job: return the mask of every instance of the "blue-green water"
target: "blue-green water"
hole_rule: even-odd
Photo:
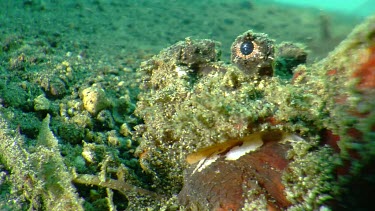
[[[86,45],[89,51],[100,56],[107,54],[131,54],[135,60],[141,59],[187,37],[210,39],[214,39],[222,44],[224,60],[228,60],[230,46],[236,36],[249,29],[259,32],[267,33],[278,42],[291,41],[304,43],[311,50],[311,58],[322,57],[347,35],[356,24],[360,22],[369,11],[359,16],[355,13],[356,9],[346,13],[349,4],[347,0],[345,4],[337,4],[333,11],[331,7],[322,10],[320,4],[309,7],[301,7],[301,2],[305,2],[306,6],[312,6],[311,2],[318,3],[323,1],[293,1],[278,3],[278,1],[262,0],[249,1],[245,0],[233,0],[181,1],[163,0],[153,1],[149,0],[137,1],[86,1],[27,0],[23,1],[0,1],[1,10],[0,19],[2,35],[17,34],[27,37],[44,34],[60,34],[59,38],[63,44],[75,42]],[[330,40],[322,41],[322,31],[324,27],[329,28]],[[322,26],[322,20],[326,22],[326,26]]]
[[[301,1],[295,0],[273,0],[276,2],[293,6],[307,7],[311,7],[323,10],[346,14],[348,15],[364,17],[373,14],[375,11],[375,0],[345,0],[347,1],[339,0],[314,0],[310,1],[306,0]]]

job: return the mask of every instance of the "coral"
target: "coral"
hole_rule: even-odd
[[[71,173],[72,169],[69,170],[66,166],[58,148],[58,141],[50,130],[49,127],[50,115],[43,120],[35,146],[30,147],[26,147],[22,138],[17,132],[9,129],[5,120],[2,116],[0,125],[3,129],[0,132],[1,144],[0,142],[1,161],[10,171],[10,176],[9,180],[12,184],[14,196],[8,197],[18,201],[23,208],[52,210],[50,209],[63,210],[83,210],[83,200],[79,198],[74,187],[72,185],[72,181],[76,184],[95,185],[103,188],[107,188],[107,205],[109,208],[114,207],[113,196],[112,190],[116,190],[123,194],[129,201],[136,202],[137,206],[147,206],[144,204],[155,204],[155,200],[161,200],[162,195],[157,195],[153,192],[124,181],[130,178],[125,166],[121,165],[114,170],[110,166],[113,161],[113,157],[105,154],[107,150],[106,146],[99,146],[92,144],[87,145],[84,150],[83,157],[77,157],[74,161],[77,166],[82,166],[79,171],[85,171],[85,162],[84,158],[92,163],[97,163],[98,160],[104,160],[99,163],[101,170],[98,175]],[[117,180],[107,177],[108,171],[116,172]],[[0,204],[0,208],[9,207],[14,207],[10,199],[8,204]],[[137,201],[143,197],[145,199]]]
[[[134,193],[131,199],[124,196],[116,190],[112,191],[101,185],[86,185],[79,184],[71,185],[72,176],[71,171],[75,170],[81,175],[97,176],[98,170],[108,154],[112,156],[113,160],[107,172],[108,179],[116,179],[112,169],[118,169],[123,163],[126,183],[145,189],[150,189],[147,176],[143,173],[133,152],[138,143],[130,138],[134,127],[140,120],[133,115],[138,87],[137,77],[133,69],[119,59],[110,58],[95,59],[93,55],[87,56],[86,50],[81,51],[84,47],[80,44],[74,47],[66,42],[61,42],[62,34],[58,31],[51,33],[43,30],[38,36],[10,37],[7,32],[1,36],[1,56],[3,63],[0,68],[1,118],[10,131],[14,131],[7,136],[7,142],[2,140],[0,170],[1,189],[0,198],[0,209],[15,210],[35,209],[40,210],[51,210],[58,202],[64,207],[63,199],[59,199],[59,192],[65,196],[67,201],[79,196],[76,207],[56,209],[63,210],[80,210],[79,206],[94,210],[106,209],[116,207],[121,211],[134,201],[140,206],[141,202],[137,201],[138,194]],[[81,92],[88,87],[100,88],[105,90],[106,107],[97,109],[96,113],[91,113],[84,108]],[[44,129],[46,124],[41,122],[47,113],[51,116],[50,128],[58,140],[58,145],[47,149],[41,145],[36,146],[38,138],[45,136],[52,139]],[[17,139],[21,144],[19,150],[26,153],[24,157],[11,148],[11,141]],[[82,151],[86,149],[84,142],[91,146],[92,162],[88,161],[89,156],[83,157]],[[123,131],[127,137],[122,136],[119,132],[122,124],[128,126]],[[155,201],[150,197],[148,205]],[[96,106],[104,102],[101,98]],[[71,192],[67,191],[68,185],[72,188]],[[147,196],[138,196],[143,197],[147,202]]]
[[[112,167],[114,157],[110,155],[106,155],[103,160],[100,164],[100,172],[96,175],[84,174],[80,174],[74,173],[73,179],[72,181],[76,184],[82,184],[87,186],[91,186],[95,185],[106,189],[107,199],[107,205],[110,210],[114,206],[113,201],[113,194],[112,190],[115,190],[121,193],[128,201],[127,209],[133,210],[136,207],[154,206],[154,208],[158,206],[156,202],[163,200],[163,195],[157,194],[156,193],[140,187],[133,185],[127,181],[129,174],[128,170],[122,163],[116,168]],[[113,179],[109,177],[109,173],[112,173],[116,175],[117,179]],[[91,144],[91,148],[95,147]]]
[[[1,160],[11,172],[11,181],[15,189],[23,193],[22,198],[24,208],[28,206],[30,209],[63,210],[83,210],[82,201],[78,196],[71,182],[72,177],[65,165],[57,147],[57,140],[49,129],[49,115],[47,115],[42,124],[35,148],[30,150],[28,153],[23,145],[23,140],[19,134],[9,128],[3,117],[1,117],[2,130],[1,131],[1,142],[0,146],[1,154]]]
[[[121,179],[117,180],[111,179],[105,179],[103,180],[97,176],[91,175],[76,175],[74,178],[73,182],[75,183],[89,185],[96,185],[102,187],[107,187],[120,192],[124,195],[126,196],[130,196],[132,194],[138,194],[150,196],[157,198],[161,198],[161,196],[157,195],[153,192],[134,186],[123,181],[121,181]]]

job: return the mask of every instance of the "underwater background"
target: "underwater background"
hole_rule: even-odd
[[[121,54],[122,50],[129,54],[139,57],[156,53],[163,48],[187,37],[216,40],[222,43],[224,49],[229,49],[234,37],[247,29],[251,29],[269,34],[273,38],[279,41],[292,41],[306,43],[312,51],[312,56],[323,56],[348,34],[353,27],[374,11],[371,1],[345,1],[345,4],[338,4],[334,1],[250,1],[235,0],[229,1],[224,0],[210,1],[137,1],[109,1],[2,1],[2,30],[20,35],[35,35],[43,33],[53,34],[63,41],[78,42],[82,45],[89,45],[87,51],[93,51],[94,54],[102,51],[108,55]],[[323,35],[324,26],[329,28],[329,34]],[[222,50],[225,58],[229,58],[228,51]]]
[[[301,193],[313,187],[293,188],[293,179],[300,178],[296,174],[277,176],[288,191],[288,200],[266,199],[278,203],[266,204],[257,188],[257,205],[241,202],[244,210],[286,210],[370,210],[370,202],[360,195],[351,202],[350,188],[358,195],[364,188],[363,194],[368,196],[375,188],[374,172],[362,170],[373,167],[375,158],[374,137],[374,39],[375,29],[374,22],[375,0],[316,0],[312,1],[282,0],[19,0],[0,0],[0,210],[214,210],[214,203],[204,206],[194,204],[194,199],[183,197],[188,177],[182,173],[192,167],[184,162],[186,156],[212,145],[221,144],[227,140],[271,130],[283,131],[277,141],[289,137],[289,133],[303,137],[308,145],[290,146],[297,157],[289,170],[295,172],[305,167],[310,170],[301,174],[321,175],[330,179],[314,178],[306,182],[311,184],[319,181],[318,189],[307,197]],[[262,77],[247,75],[235,67],[233,53],[244,53],[233,44],[249,30],[276,49],[267,56],[281,63],[269,65],[275,79],[264,82]],[[360,114],[348,117],[347,107],[360,110]],[[353,78],[367,78],[355,85],[345,83]],[[220,98],[229,85],[231,92],[226,99]],[[366,21],[367,25],[355,30],[356,34],[348,36],[357,26]],[[362,176],[367,178],[356,187],[354,181]],[[336,100],[339,109],[330,101],[336,96],[346,96]],[[323,166],[329,170],[311,169],[311,165]],[[294,49],[280,53],[283,45]],[[249,190],[247,197],[251,199],[255,194]],[[341,47],[337,48],[344,39],[349,40]],[[190,109],[199,104],[206,108]],[[283,58],[293,54],[293,61]],[[216,105],[206,104],[202,101],[211,101]],[[354,157],[357,162],[348,167]],[[335,178],[344,176],[337,184]],[[250,108],[259,110],[252,113]],[[298,146],[305,152],[297,151]]]

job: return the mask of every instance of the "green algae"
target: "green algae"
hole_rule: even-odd
[[[335,169],[340,164],[340,160],[329,147],[322,147],[316,150],[310,150],[317,145],[316,144],[302,141],[292,143],[293,148],[287,153],[291,161],[282,177],[287,199],[294,204],[287,210],[313,210],[318,208],[321,209],[334,198],[337,193],[338,187],[336,183]]]
[[[83,210],[82,203],[77,194],[74,187],[71,184],[72,177],[65,165],[61,156],[57,148],[57,140],[49,129],[50,116],[48,115],[43,122],[37,141],[36,146],[28,152],[23,147],[23,140],[21,136],[8,128],[7,124],[2,117],[1,122],[3,130],[1,136],[1,159],[9,169],[11,173],[10,179],[14,188],[13,193],[22,192],[24,193],[20,199],[21,208],[29,206],[29,209],[51,209],[64,210],[68,209]],[[26,205],[28,201],[31,205]]]

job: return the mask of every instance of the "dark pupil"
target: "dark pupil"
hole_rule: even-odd
[[[243,55],[248,55],[252,53],[254,48],[254,47],[253,43],[249,41],[246,41],[242,43],[240,47],[240,50]]]

